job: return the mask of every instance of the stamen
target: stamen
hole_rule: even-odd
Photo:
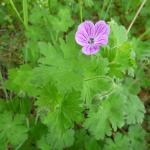
[[[94,42],[94,38],[90,38],[88,42],[89,44],[93,44]]]
[[[94,38],[90,38],[91,41],[94,41]]]

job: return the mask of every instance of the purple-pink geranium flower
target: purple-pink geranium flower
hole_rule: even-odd
[[[110,27],[104,22],[106,21],[100,20],[102,21],[98,21],[94,26],[93,22],[90,21],[86,21],[80,24],[78,28],[78,32],[77,30],[75,37],[76,41],[79,45],[83,46],[82,48],[82,52],[88,55],[94,54],[95,53],[99,51],[99,46],[104,45],[106,45],[108,42],[108,36],[110,32]]]

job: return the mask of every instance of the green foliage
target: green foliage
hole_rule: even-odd
[[[50,16],[51,21],[53,29],[56,31],[61,31],[66,32],[70,26],[71,27],[73,24],[73,20],[71,19],[70,8],[68,7],[64,7],[66,8],[60,8],[59,13],[58,11],[58,16]]]
[[[30,128],[29,137],[30,139],[34,139],[34,141],[36,141],[40,140],[40,138],[48,132],[48,127],[40,122],[37,122],[39,123],[35,125]],[[43,136],[42,140],[44,138]]]
[[[15,146],[26,140],[27,140],[28,136],[27,131],[28,133],[28,130],[25,124],[25,115],[23,114],[16,114],[15,116],[10,112],[6,111],[5,110],[3,114],[0,114],[0,140],[5,140],[9,142],[13,145]]]
[[[139,93],[141,84],[140,82],[135,80],[135,82],[133,78],[126,78],[125,81],[124,85],[123,83],[123,88],[122,92],[126,95],[129,96],[129,94],[137,95]]]
[[[71,91],[73,87],[77,91],[82,89],[83,75],[84,68],[88,66],[87,65],[86,60],[81,57],[77,57],[78,52],[79,54],[80,48],[75,42],[74,35],[73,33],[70,33],[67,38],[67,44],[69,39],[70,39],[70,44],[66,45],[62,40],[60,40],[61,44],[61,50],[56,44],[53,48],[51,44],[41,43],[39,44],[40,48],[40,51],[42,55],[46,56],[47,57],[40,58],[38,62],[41,63],[40,67],[34,69],[33,71],[35,75],[31,80],[32,85],[33,84],[36,84],[36,86],[40,86],[42,84],[46,84],[50,81],[52,81],[52,79],[58,83],[56,83],[58,90],[59,93],[64,93],[68,90],[70,90]],[[71,52],[70,45],[72,46],[76,45],[75,46],[73,50],[72,48],[74,56],[70,55]],[[41,78],[41,80],[38,79]],[[63,51],[63,55],[62,53]]]
[[[80,100],[80,93],[75,91],[70,92],[68,91],[65,96],[59,102],[59,104],[55,110],[56,111],[51,111],[47,113],[48,116],[44,118],[44,124],[45,122],[48,126],[50,124],[52,132],[57,132],[61,137],[66,131],[66,129],[71,127],[72,129],[74,126],[74,121],[78,123],[79,125],[82,122],[84,122],[83,114],[81,112],[86,108],[80,106],[84,102]],[[71,111],[70,109],[71,107]]]
[[[53,145],[51,146],[55,149],[62,150],[66,147],[69,147],[73,145],[74,139],[74,133],[75,133],[73,129],[68,129],[64,135],[63,133],[63,135],[60,139],[59,135],[54,132],[55,133],[48,133],[46,139],[47,143],[51,145]]]
[[[145,111],[146,113],[145,108],[143,104],[138,97],[139,96],[133,95],[131,94],[128,98],[126,105],[127,104],[126,116],[127,114],[126,120],[127,118],[127,124],[131,124],[142,123],[143,121],[144,115]]]
[[[75,138],[73,146],[72,145],[71,150],[83,149],[84,147],[84,142],[88,140],[88,136],[85,129],[83,128],[84,129],[76,130],[75,134]]]
[[[0,113],[4,112],[5,110],[9,110],[9,107],[8,106],[4,100],[0,99]]]
[[[10,5],[10,1],[2,0],[0,11],[1,14],[0,19],[0,34],[2,34],[0,45],[0,63],[5,66],[3,62],[4,58],[10,64],[14,58],[22,65],[15,64],[9,66],[18,66],[20,67],[8,70],[8,79],[6,82],[6,88],[12,92],[7,98],[7,104],[4,100],[4,95],[0,101],[0,150],[9,149],[7,148],[22,150],[34,150],[38,149],[45,150],[49,150],[53,149],[58,150],[66,149],[75,150],[96,150],[100,149],[109,150],[137,150],[148,149],[145,139],[146,133],[139,124],[143,122],[144,116],[146,112],[143,104],[137,95],[144,90],[148,93],[149,81],[149,61],[150,55],[149,51],[150,47],[149,39],[150,31],[149,26],[150,22],[146,19],[150,17],[148,9],[150,2],[147,1],[138,16],[127,36],[126,29],[129,25],[141,4],[142,0],[125,1],[119,0],[115,1],[79,0],[43,0],[37,1],[27,0],[29,18],[27,30],[24,32],[24,24],[19,23],[16,12],[23,18],[24,12],[22,9],[20,0],[13,0],[13,10]],[[110,33],[108,37],[108,44],[105,46],[100,46],[99,52],[91,56],[84,55],[81,50],[83,48],[77,44],[75,40],[75,32],[82,17],[83,20],[90,20],[95,23],[102,18],[106,21],[112,20],[108,23],[110,27]],[[0,95],[4,90],[7,95],[4,85],[0,90]],[[147,131],[149,132],[149,116],[147,121],[148,127]],[[20,55],[14,55],[17,51]],[[125,123],[126,129],[122,128]],[[6,77],[4,72],[4,82]],[[141,36],[140,34],[145,31]],[[123,24],[127,27],[122,26]]]
[[[146,131],[142,129],[143,128],[139,125],[134,125],[136,126],[130,126],[129,129],[129,137],[131,141],[131,147],[135,150],[139,150],[147,148],[146,147],[146,143],[144,139],[146,135]]]
[[[110,139],[112,138],[107,138],[106,140],[106,144],[104,146],[104,150],[120,150],[118,149],[127,150],[131,150],[129,147],[129,140],[128,136],[124,135],[124,137],[121,133],[117,132],[114,136],[114,140]]]
[[[51,150],[52,148],[46,141],[46,135],[43,135],[39,141],[37,142],[37,146],[39,149],[46,150]]]
[[[107,78],[99,78],[96,76],[103,76],[107,74],[108,70],[109,70],[108,65],[109,64],[107,59],[99,58],[101,59],[94,59],[90,67],[88,67],[88,68],[85,72],[85,76],[86,80],[83,84],[82,97],[83,100],[86,100],[87,107],[90,107],[92,100],[97,93],[102,94],[106,93],[106,91],[108,92],[112,87],[113,86]],[[91,80],[89,79],[93,77],[94,77],[96,77]]]
[[[23,97],[27,95],[31,96],[36,97],[36,88],[32,85],[29,84],[30,80],[33,75],[32,70],[31,72],[32,68],[28,65],[27,64],[20,66],[20,70],[19,68],[11,69],[10,69],[8,73],[9,77],[9,81],[8,79],[6,83],[6,88],[12,92],[13,92],[21,97]]]
[[[124,118],[125,111],[124,113],[126,99],[124,95],[119,94],[115,93],[112,93],[112,95],[111,93],[107,99],[103,101],[101,105],[99,105],[99,108],[97,112],[94,112],[90,110],[87,111],[88,117],[83,125],[83,127],[84,127],[89,130],[90,134],[94,136],[96,140],[97,139],[104,139],[105,135],[105,134],[109,136],[112,134],[111,131],[112,130],[110,124],[109,125],[108,120],[110,121],[115,132],[117,130],[117,126],[121,128],[124,124],[125,123]]]
[[[58,104],[59,106],[59,102],[62,98],[62,95],[58,94],[58,90],[57,89],[54,85],[55,84],[52,84],[48,83],[45,87],[44,85],[42,86],[38,89],[38,94],[41,96],[36,99],[38,99],[35,103],[36,106],[40,106],[40,111],[50,111],[48,110],[54,111],[56,108]]]
[[[126,40],[127,42],[127,35],[124,34],[126,34],[126,30],[125,27],[121,26],[119,26],[116,24],[112,26],[112,30],[115,41],[115,45],[117,46],[121,46]]]
[[[85,7],[92,7],[94,5],[93,0],[85,0]]]

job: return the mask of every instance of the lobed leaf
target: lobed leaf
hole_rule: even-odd
[[[125,123],[124,118],[125,110],[125,105],[126,99],[124,95],[115,93],[111,93],[108,98],[102,102],[100,106],[99,105],[99,110],[96,112],[94,112],[90,110],[87,111],[88,117],[83,125],[86,129],[88,129],[92,136],[93,135],[97,140],[100,139],[104,139],[105,135],[105,134],[109,136],[112,134],[111,131],[112,130],[111,127],[108,122],[110,121],[115,132],[117,130],[117,126],[121,128],[124,124]]]

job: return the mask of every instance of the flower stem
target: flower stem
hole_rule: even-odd
[[[81,24],[83,22],[82,15],[82,7],[83,3],[82,0],[80,0],[80,18]]]
[[[10,3],[12,7],[16,13],[21,22],[24,24],[24,23],[17,10],[15,6],[14,5],[13,1],[11,0],[10,1]]]
[[[56,31],[56,35],[55,44],[57,42],[59,31]]]
[[[105,6],[106,0],[104,0],[102,9],[100,15],[100,19],[102,20],[104,18],[102,18]]]
[[[104,21],[106,17],[110,8],[112,1],[113,0],[110,0],[110,1],[105,14],[104,19]]]
[[[52,8],[50,0],[48,0],[49,11],[51,15],[52,13]]]
[[[113,84],[113,86],[107,93],[100,95],[99,93],[100,96],[104,96],[110,94],[114,89],[117,85],[114,83],[113,79],[109,78],[111,77],[103,76],[96,76],[98,77],[94,77],[87,79],[84,80],[87,81],[88,81],[96,79],[101,79],[102,78],[110,80]]]
[[[146,1],[147,0],[143,0],[143,1],[135,16],[132,21],[129,27],[128,28],[127,33],[126,31],[126,35],[127,35],[133,24],[138,15]]]

